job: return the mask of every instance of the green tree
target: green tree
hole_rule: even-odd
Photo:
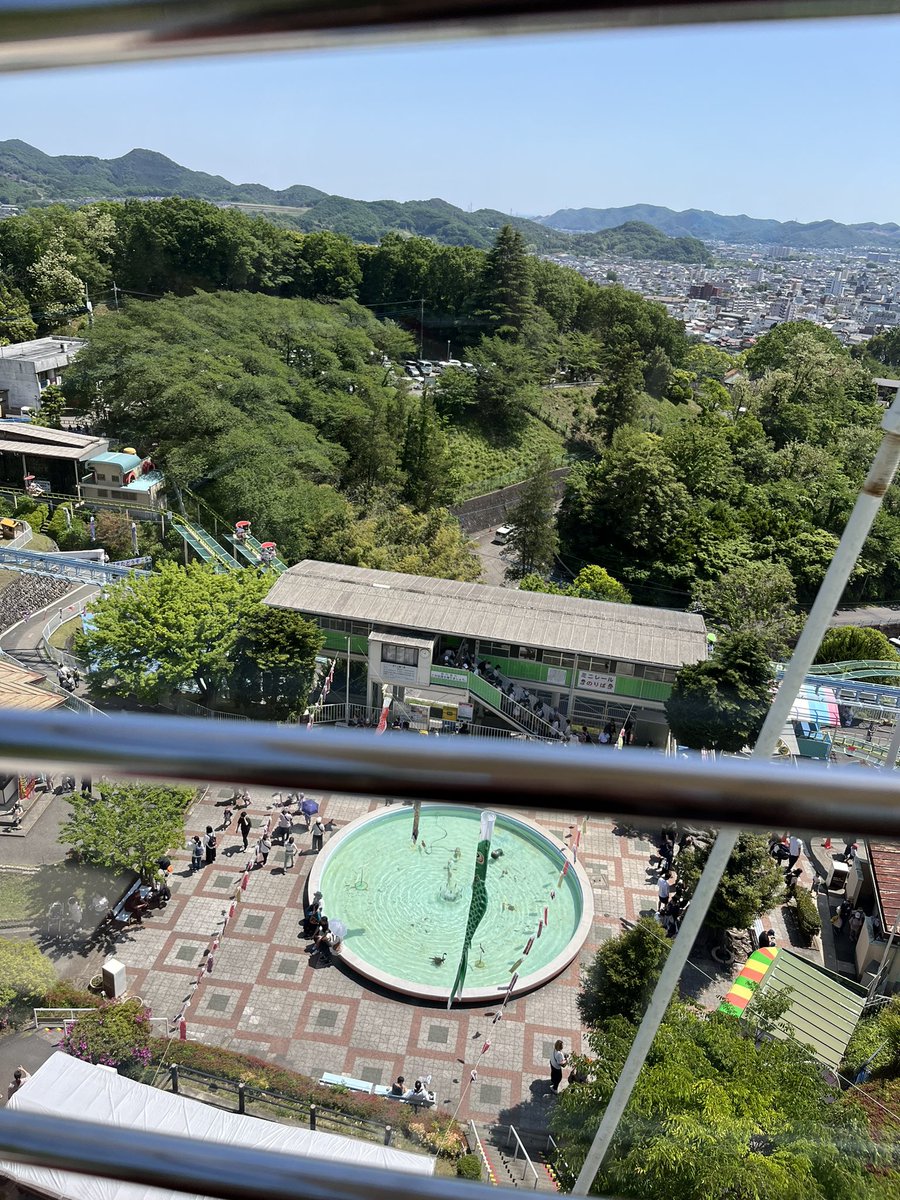
[[[634,925],[602,944],[582,973],[582,985],[577,1002],[582,1023],[594,1028],[611,1017],[620,1016],[636,1024],[641,1020],[669,951],[669,943],[658,922],[653,917],[641,917]]]
[[[860,1108],[850,1096],[833,1087],[806,1048],[789,1039],[758,1039],[747,1035],[739,1021],[725,1014],[706,1014],[679,1003],[672,1004],[655,1040],[601,1169],[591,1187],[591,1194],[650,1200],[663,1196],[679,1200],[871,1200],[883,1195],[877,1171],[888,1168],[888,1160],[868,1136]],[[589,1054],[581,1065],[590,1082],[566,1088],[551,1113],[551,1128],[563,1161],[576,1171],[581,1167],[614,1088],[631,1043],[633,1028],[619,1017],[588,1033]]]
[[[801,338],[812,338],[834,354],[848,358],[848,353],[836,336],[823,327],[807,321],[791,321],[778,324],[760,338],[757,342],[744,356],[744,363],[752,377],[757,378],[769,371],[785,367],[793,361],[796,339]]]
[[[705,919],[711,929],[722,932],[732,929],[743,930],[750,928],[755,920],[772,910],[784,896],[784,878],[781,868],[768,852],[768,839],[764,836],[741,832]],[[709,846],[697,841],[692,847],[686,847],[679,855],[678,864],[679,877],[689,898],[693,894],[709,855]]]
[[[483,312],[492,333],[508,340],[514,340],[518,338],[531,311],[533,288],[522,232],[507,223],[498,233],[494,245],[485,258],[481,283]]]
[[[440,578],[473,581],[480,577],[480,565],[473,546],[461,529],[458,520],[441,507],[422,514],[405,505],[383,499],[372,504],[341,525],[323,540],[321,552],[324,559],[379,570],[389,570]]]
[[[458,485],[458,475],[444,426],[427,389],[419,400],[418,407],[409,413],[401,458],[401,465],[406,477],[402,492],[403,498],[421,512],[453,501]]]
[[[572,583],[566,590],[566,594],[576,597],[627,604],[631,602],[632,597],[629,591],[602,567],[591,563],[580,570]]]
[[[692,607],[702,612],[710,623],[727,634],[746,633],[753,635],[767,654],[774,659],[784,655],[790,641],[796,637],[803,622],[797,610],[794,584],[788,569],[779,563],[747,562],[734,567],[718,579],[697,584],[692,593]]]
[[[61,429],[66,405],[63,389],[58,385],[50,384],[41,393],[39,410],[32,414],[31,423],[37,425],[55,429]]]
[[[243,711],[272,721],[285,720],[303,711],[312,685],[316,657],[324,642],[324,635],[318,625],[295,612],[260,605],[243,620],[231,657],[234,665],[229,680],[231,695]]]
[[[513,527],[507,543],[514,555],[513,575],[525,575],[545,569],[552,564],[559,543],[555,527],[555,493],[551,461],[544,457],[536,463],[534,475],[522,486],[517,503],[507,512],[507,521]]]
[[[7,1009],[15,1005],[33,1005],[42,1001],[44,995],[55,981],[56,975],[52,964],[32,942],[0,938],[0,1009]]]
[[[600,371],[601,381],[593,398],[599,428],[608,443],[617,429],[621,426],[632,424],[637,416],[639,402],[644,383],[643,364],[639,348],[632,343],[608,348],[602,353]]]
[[[474,375],[469,371],[454,367],[443,370],[432,390],[435,405],[442,416],[454,420],[458,420],[466,415],[477,403],[478,384]]]
[[[37,326],[30,313],[28,300],[21,290],[0,278],[0,345],[30,340],[35,337]]]
[[[814,662],[825,664],[856,661],[875,661],[900,662],[900,655],[882,631],[874,628],[848,625],[835,627],[827,630],[815,655]]]
[[[185,836],[185,812],[194,795],[193,789],[155,785],[102,782],[99,786],[99,796],[76,793],[71,797],[71,814],[60,830],[60,840],[72,846],[88,862],[117,871],[135,871],[143,878],[151,878],[156,870],[156,861],[172,849],[183,845]]]
[[[170,690],[188,687],[196,690],[202,702],[209,704],[231,673],[231,655],[241,626],[268,589],[270,580],[249,570],[228,574],[217,574],[211,566],[193,563],[185,568],[166,562],[156,572],[117,584],[92,602],[92,628],[76,636],[76,648],[89,664],[88,677],[93,686],[113,688],[117,694],[133,694],[143,701],[154,702]]]
[[[738,633],[719,640],[709,661],[685,665],[679,671],[669,699],[665,703],[667,719],[673,735],[679,744],[695,749],[737,752],[755,744],[771,702],[774,679],[771,662],[765,649],[752,633]]]

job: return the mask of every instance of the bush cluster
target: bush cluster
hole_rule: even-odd
[[[480,1180],[482,1175],[482,1166],[481,1161],[478,1155],[472,1153],[468,1153],[463,1155],[457,1160],[456,1167],[457,1176],[465,1179]]]
[[[150,1063],[150,1011],[138,1000],[105,1001],[97,1008],[80,1016],[69,1028],[59,1044],[65,1052],[90,1063],[114,1067],[145,1066]]]
[[[801,935],[808,944],[821,932],[821,923],[817,906],[814,898],[810,889],[797,889],[795,900],[795,914],[799,931]]]
[[[172,1044],[162,1039],[152,1039],[151,1058],[154,1063],[177,1064],[260,1089],[279,1093],[296,1101],[320,1105],[357,1118],[391,1125],[419,1141],[428,1148],[455,1157],[465,1152],[467,1146],[460,1126],[437,1113],[417,1110],[411,1106],[376,1097],[361,1095],[321,1085],[309,1077],[253,1057],[215,1046],[186,1041]]]

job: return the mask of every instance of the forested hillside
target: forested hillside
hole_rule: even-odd
[[[301,184],[277,192],[260,184],[233,184],[224,178],[190,170],[153,151],[136,149],[117,159],[105,160],[88,156],[50,156],[19,140],[0,142],[0,203],[29,205],[62,202],[73,204],[120,198],[173,197],[205,199],[220,204],[237,204],[281,226],[302,232],[331,231],[345,234],[357,242],[375,243],[390,231],[429,237],[441,243],[489,248],[500,229],[511,220],[522,232],[530,249],[540,253],[561,250],[595,253],[609,251],[629,257],[703,263],[712,262],[710,252],[698,240],[688,237],[669,238],[650,225],[632,221],[628,226],[599,235],[570,236],[526,219],[512,218],[488,208],[469,213],[441,199],[402,202],[387,200],[369,202],[331,195]]]
[[[658,305],[616,286],[597,287],[575,272],[527,254],[522,233],[508,224],[488,252],[390,233],[373,247],[330,232],[303,235],[197,201],[170,200],[38,210],[0,224],[0,328],[16,339],[59,327],[78,328],[90,343],[66,378],[66,395],[106,433],[153,450],[173,485],[195,488],[228,519],[251,518],[293,558],[307,555],[468,578],[478,570],[446,508],[485,473],[578,455],[559,517],[562,559],[571,570],[598,563],[643,601],[682,604],[736,568],[785,566],[802,602],[814,595],[880,436],[872,370],[896,357],[890,338],[877,338],[854,359],[830,333],[802,323],[779,325],[740,359],[748,379],[728,389],[721,382],[736,360],[724,352],[688,343],[683,326]],[[891,491],[851,584],[854,597],[891,596],[900,583],[900,503]],[[435,358],[451,353],[470,368],[450,368],[415,391],[402,370],[421,342]],[[93,328],[84,323],[82,300],[86,284],[96,306]],[[559,382],[581,385],[560,400]]]

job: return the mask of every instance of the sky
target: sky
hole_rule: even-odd
[[[157,150],[190,168],[278,188],[300,183],[359,199],[445,199],[464,208],[488,207],[524,215],[548,214],[560,208],[603,207],[645,203],[789,220],[900,221],[900,157],[897,153],[900,17],[503,38],[33,73],[0,77],[0,138],[19,138],[51,154],[121,155],[136,146]]]

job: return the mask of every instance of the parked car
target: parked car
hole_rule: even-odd
[[[504,523],[496,529],[493,540],[502,544],[507,542],[514,528],[511,524]]]

